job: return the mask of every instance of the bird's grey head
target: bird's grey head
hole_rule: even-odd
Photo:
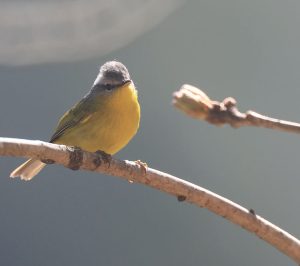
[[[105,63],[105,64],[101,66],[100,71],[93,85],[93,87],[98,87],[96,88],[106,90],[111,90],[115,88],[123,85],[126,83],[131,81],[129,73],[126,67],[122,63],[115,61],[110,61]]]

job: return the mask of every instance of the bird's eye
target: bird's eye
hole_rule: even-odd
[[[108,91],[111,91],[113,88],[114,87],[110,84],[103,84],[104,89]]]

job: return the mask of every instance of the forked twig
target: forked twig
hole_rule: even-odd
[[[237,103],[235,99],[231,97],[226,98],[221,102],[211,100],[203,91],[191,85],[185,84],[178,91],[173,94],[173,105],[188,115],[194,118],[204,120],[216,126],[220,126],[227,124],[235,128],[238,128],[244,126],[251,126],[268,128],[300,134],[300,124],[293,122],[277,119],[262,115],[253,111],[248,111],[245,113],[240,112],[237,107]]]

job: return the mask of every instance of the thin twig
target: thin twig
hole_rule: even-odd
[[[140,162],[123,161],[114,158],[102,152],[94,153],[85,152],[80,149],[38,141],[34,141],[18,139],[0,138],[0,156],[31,157],[37,158],[46,162],[56,163],[72,169],[78,169],[92,171],[120,177],[134,183],[140,183],[177,197],[178,201],[185,201],[207,209],[253,233],[273,246],[299,264],[300,262],[300,241],[293,236],[259,216],[258,216],[253,209],[248,210],[237,204],[206,189],[166,173],[153,169],[149,168]]]
[[[248,111],[245,113],[240,112],[237,107],[237,103],[235,99],[231,97],[226,98],[221,102],[211,100],[203,91],[193,86],[185,84],[178,91],[173,94],[173,105],[188,115],[194,118],[204,120],[216,126],[220,126],[227,124],[235,128],[238,128],[244,126],[252,126],[268,128],[300,134],[300,124],[288,121],[277,119],[262,115],[253,111]]]

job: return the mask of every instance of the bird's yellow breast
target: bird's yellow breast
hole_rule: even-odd
[[[93,152],[100,150],[113,155],[125,146],[137,132],[139,126],[140,116],[140,105],[139,107],[137,92],[132,82],[119,88],[107,95],[98,96],[100,101],[96,100],[96,104],[100,104],[96,106],[95,111],[88,115],[75,126],[69,130],[55,141],[55,143],[81,147],[82,149]]]

